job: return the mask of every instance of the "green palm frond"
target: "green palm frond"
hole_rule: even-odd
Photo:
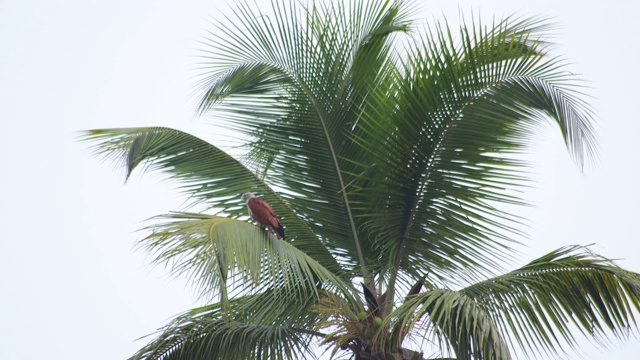
[[[244,192],[255,191],[264,197],[272,206],[279,216],[295,246],[311,256],[323,266],[336,273],[340,273],[341,269],[337,262],[318,237],[300,217],[294,212],[289,204],[251,171],[231,156],[218,148],[192,135],[169,128],[155,127],[151,128],[136,128],[91,130],[84,133],[83,138],[93,143],[94,152],[125,167],[129,178],[134,169],[143,165],[149,170],[163,171],[170,174],[170,179],[177,181],[180,185],[180,189],[191,197],[195,203],[204,203],[218,213],[227,214],[236,217],[246,216],[246,209],[239,199]]]
[[[161,330],[155,338],[133,356],[130,360],[172,360],[221,359],[297,359],[301,357],[313,359],[315,355],[310,347],[311,338],[323,334],[303,330],[315,322],[317,317],[310,317],[308,309],[314,303],[315,299],[304,302],[295,302],[291,298],[283,297],[275,304],[271,301],[272,297],[259,294],[231,300],[232,316],[222,310],[219,304],[210,305],[191,310],[179,316]]]
[[[95,154],[124,167],[128,179],[136,168],[143,167],[147,171],[163,171],[179,182],[180,189],[197,203],[205,202],[208,208],[213,208],[217,211],[240,216],[243,205],[238,199],[241,194],[251,188],[261,193],[272,193],[267,185],[259,179],[249,170],[230,155],[202,139],[181,131],[162,127],[146,127],[144,128],[129,128],[90,130],[81,134],[82,139],[91,143]]]
[[[225,99],[233,95],[238,102],[244,97],[248,97],[252,100],[246,104],[247,108],[247,115],[256,116],[256,108],[250,106],[261,100],[265,105],[271,102],[277,102],[281,97],[278,93],[280,89],[287,86],[291,86],[289,77],[286,72],[272,65],[264,63],[248,61],[218,74],[207,79],[206,84],[201,85],[206,90],[200,104],[200,111],[204,112]],[[279,115],[278,111],[260,113],[260,119],[270,119],[275,120]]]
[[[518,345],[526,352],[544,351],[549,355],[558,351],[564,341],[573,347],[576,343],[576,332],[580,331],[584,335],[602,342],[607,341],[607,334],[612,333],[615,337],[626,338],[637,326],[634,313],[640,310],[640,275],[622,269],[609,260],[594,254],[583,246],[571,246],[556,250],[531,262],[522,268],[510,272],[472,285],[459,291],[483,306],[503,332],[511,332]]]
[[[424,340],[434,337],[440,345],[441,352],[453,351],[458,359],[485,358],[507,359],[511,358],[509,347],[516,345],[530,356],[534,352],[547,356],[555,356],[565,343],[575,347],[577,332],[603,343],[608,341],[606,334],[611,333],[620,338],[627,338],[637,327],[634,312],[640,311],[640,275],[622,269],[609,260],[601,257],[580,246],[571,246],[556,250],[514,271],[482,281],[456,291],[449,289],[431,289],[411,297],[389,315],[384,324],[384,328],[394,329],[394,337],[381,339],[381,346],[394,346],[387,341],[401,341],[407,336]]]
[[[338,289],[347,296],[356,292],[351,289],[351,284],[344,281],[307,254],[301,251],[288,242],[280,239],[254,225],[235,219],[210,215],[182,213],[175,213],[160,217],[162,221],[147,228],[150,234],[138,243],[155,256],[154,263],[169,264],[174,273],[187,275],[195,281],[204,294],[222,294],[223,303],[227,296],[227,292],[245,294],[272,288],[274,298],[283,296],[302,298],[317,297],[317,286],[324,284],[330,288]]]
[[[437,340],[442,354],[452,350],[458,360],[485,359],[511,359],[508,346],[499,330],[495,325],[489,313],[472,298],[461,292],[448,289],[433,289],[418,295],[407,301],[393,312],[385,322],[382,328],[394,328],[396,333],[393,339],[403,338],[405,334],[417,336],[423,339],[429,338],[431,333]],[[394,346],[383,341],[381,346]]]

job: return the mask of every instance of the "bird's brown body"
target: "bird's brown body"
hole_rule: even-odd
[[[264,200],[255,196],[253,193],[248,192],[242,195],[242,200],[245,200],[248,208],[249,214],[257,223],[271,231],[280,239],[284,239],[285,237],[284,230],[271,206]]]

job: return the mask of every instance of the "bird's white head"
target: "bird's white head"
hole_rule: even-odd
[[[247,192],[242,195],[241,200],[246,201],[249,199],[253,198],[256,196],[251,192]]]

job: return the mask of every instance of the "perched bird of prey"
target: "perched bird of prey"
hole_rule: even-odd
[[[284,240],[285,238],[284,230],[271,206],[264,200],[255,196],[252,192],[247,192],[242,195],[241,199],[245,201],[248,208],[249,214],[257,223],[273,232],[277,237]]]

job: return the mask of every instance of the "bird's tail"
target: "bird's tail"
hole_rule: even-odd
[[[278,228],[274,231],[278,236],[279,237],[283,240],[285,240],[285,235],[284,230],[281,224],[279,222],[278,224]]]

